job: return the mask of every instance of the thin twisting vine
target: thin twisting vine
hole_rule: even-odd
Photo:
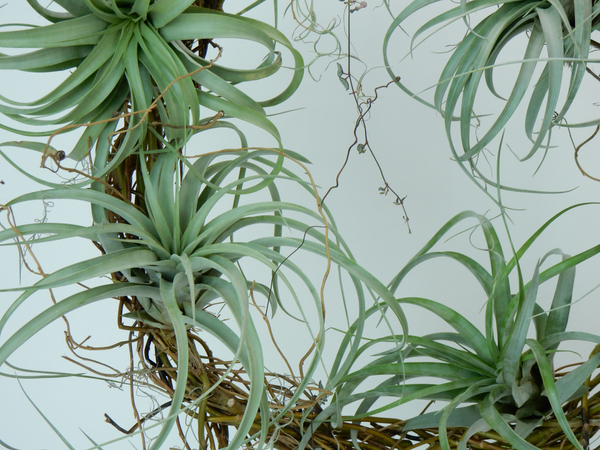
[[[374,96],[370,97],[363,101],[359,100],[359,93],[362,89],[360,83],[355,89],[351,66],[352,59],[351,52],[351,14],[366,7],[366,2],[358,2],[354,0],[344,2],[348,5],[347,22],[347,68],[345,73],[338,63],[338,76],[342,82],[350,92],[355,102],[358,114],[353,131],[354,140],[347,150],[345,159],[335,178],[335,184],[330,187],[323,196],[322,203],[332,190],[339,187],[339,180],[349,160],[352,149],[356,146],[358,153],[361,154],[368,150],[376,164],[384,185],[378,189],[380,194],[385,195],[391,192],[395,197],[394,204],[402,207],[404,221],[410,235],[411,231],[409,223],[409,218],[404,203],[406,196],[402,197],[391,187],[385,176],[383,169],[376,156],[369,142],[367,124],[365,118],[370,112],[374,102],[378,99],[378,89],[387,88],[392,84],[399,81],[400,77],[374,89]],[[358,130],[362,127],[362,132],[363,142],[359,142]]]
[[[595,129],[591,136],[590,136],[579,145],[575,145],[569,128],[569,136],[574,147],[574,158],[577,166],[581,173],[586,177],[596,181],[600,182],[600,179],[593,176],[588,173],[582,166],[579,160],[579,152],[582,148],[584,146],[593,140],[596,136],[600,130],[600,125],[595,128]]]

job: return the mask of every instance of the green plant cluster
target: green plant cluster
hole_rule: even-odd
[[[24,194],[3,206],[10,214],[14,206],[31,201],[75,200],[92,206],[93,225],[83,227],[67,223],[36,223],[12,226],[1,232],[1,242],[28,247],[50,241],[83,238],[96,242],[103,255],[56,270],[32,286],[4,289],[22,292],[0,320],[0,330],[34,293],[108,276],[113,282],[79,292],[57,302],[6,339],[0,348],[0,364],[43,327],[74,310],[110,297],[119,299],[119,321],[134,321],[128,328],[140,343],[137,348],[155,383],[172,399],[159,433],[149,447],[160,449],[183,413],[196,419],[200,445],[236,448],[248,441],[261,445],[274,434],[271,430],[304,395],[320,360],[325,340],[322,290],[281,249],[300,249],[348,272],[364,307],[364,285],[388,299],[404,328],[407,321],[384,285],[356,264],[319,199],[313,182],[301,178],[283,166],[285,159],[305,170],[306,159],[282,147],[279,135],[263,108],[281,103],[296,90],[303,75],[303,59],[280,32],[265,23],[222,11],[219,3],[211,9],[199,1],[57,1],[66,12],[56,13],[31,0],[30,5],[53,24],[47,26],[0,33],[0,46],[18,48],[40,48],[34,52],[0,58],[1,68],[43,72],[72,69],[66,80],[40,100],[23,105],[6,98],[0,112],[27,127],[44,126],[42,131],[7,129],[28,137],[48,137],[48,145],[35,141],[10,141],[2,145],[41,152],[42,165],[56,165],[56,170],[81,175],[85,181],[67,185],[35,179],[50,189]],[[306,323],[315,345],[302,379],[293,379],[293,393],[277,414],[271,412],[263,349],[251,311],[255,293],[264,296],[266,309]],[[204,330],[231,351],[231,361],[238,361],[248,379],[236,388],[228,377],[234,368],[233,364],[215,378],[214,366],[203,363],[194,330]],[[267,51],[261,65],[248,71],[215,64],[223,50],[218,43],[223,37],[260,43]],[[286,46],[293,61],[289,85],[273,98],[256,102],[235,85],[269,76],[282,68],[282,56],[275,45]],[[199,135],[217,128],[228,128],[239,137],[240,147],[204,154],[197,150]],[[269,132],[278,144],[273,148],[250,148],[245,135],[230,119],[239,119]],[[310,209],[298,203],[282,200],[276,184],[286,181],[297,185],[317,207]],[[55,135],[84,128],[72,151],[58,150],[51,145]],[[211,418],[225,414],[238,431],[232,437]],[[266,267],[264,282],[247,279],[244,271],[258,266]],[[218,318],[214,304],[223,301],[232,325]],[[89,172],[67,166],[67,161],[78,161],[91,160]],[[297,318],[286,312],[290,300],[305,316]],[[308,324],[305,314],[312,303],[318,322]],[[249,229],[257,229],[254,239],[238,240]],[[204,59],[211,46],[218,50],[213,60]],[[202,106],[213,111],[207,119],[199,117]],[[155,347],[156,361],[147,354],[147,346]]]
[[[591,386],[590,377],[600,363],[600,358],[596,352],[588,361],[556,380],[554,376],[554,358],[560,343],[568,341],[588,341],[600,345],[600,336],[567,330],[577,264],[597,255],[600,245],[574,256],[565,255],[558,249],[551,251],[537,262],[531,281],[524,283],[519,261],[544,230],[564,214],[566,210],[549,219],[507,262],[495,229],[487,219],[472,212],[458,214],[444,226],[390,283],[389,288],[394,292],[414,268],[427,261],[437,258],[448,258],[460,264],[470,272],[482,288],[485,308],[485,332],[481,332],[477,327],[444,303],[425,298],[413,297],[397,298],[398,305],[415,305],[438,316],[452,328],[455,332],[435,331],[424,336],[405,336],[407,346],[400,351],[386,352],[378,358],[342,377],[336,388],[337,401],[317,421],[336,414],[341,405],[359,402],[355,417],[360,418],[384,412],[417,399],[449,402],[442,410],[417,416],[407,421],[401,430],[406,433],[416,430],[437,429],[438,437],[430,446],[441,445],[442,449],[457,448],[465,449],[475,435],[492,430],[497,433],[495,443],[525,449],[537,448],[534,444],[547,445],[548,438],[545,442],[531,442],[548,417],[555,416],[552,428],[560,427],[565,433],[552,444],[580,448],[581,427],[576,437],[562,406],[575,400],[581,414],[581,400],[587,397]],[[465,254],[447,251],[437,252],[431,249],[453,228],[468,219],[476,219],[483,232],[489,255],[490,271]],[[540,305],[538,286],[558,276],[550,311],[545,312]],[[383,343],[393,342],[399,336],[386,336],[366,343],[357,350],[357,356],[374,350]],[[372,389],[361,390],[361,383],[374,378],[385,379]],[[519,290],[512,295],[509,274],[516,270]],[[561,261],[542,271],[540,266],[551,256],[559,256]],[[352,330],[360,325],[356,322],[346,337],[337,358],[347,351]],[[398,398],[374,409],[373,404],[383,397]],[[448,428],[462,429],[450,445]],[[367,316],[377,313],[385,305],[376,305],[367,311]],[[527,338],[532,324],[535,329],[535,338]],[[442,381],[424,383],[418,381],[432,378]],[[480,438],[474,446],[485,448]]]
[[[575,100],[586,74],[590,75],[589,63],[596,62],[589,49],[599,47],[591,34],[600,27],[600,4],[593,0],[577,0],[549,1],[545,0],[517,1],[462,0],[460,4],[440,14],[435,14],[414,33],[411,39],[411,51],[425,40],[434,37],[439,30],[460,21],[465,21],[467,28],[466,36],[456,46],[439,76],[431,102],[401,82],[396,84],[412,97],[440,112],[444,118],[446,132],[453,157],[465,164],[463,168],[467,176],[495,186],[498,182],[487,178],[477,166],[477,156],[501,133],[529,94],[523,125],[526,137],[531,141],[530,149],[519,158],[528,160],[540,149],[546,151],[551,145],[551,130],[556,127],[586,127],[599,125],[600,119],[593,118],[582,123],[567,124],[564,120]],[[438,1],[419,0],[413,2],[395,17],[386,34],[383,45],[384,60],[390,76],[396,76],[390,62],[391,38],[407,19]],[[480,122],[486,120],[487,110],[476,104],[484,80],[489,93],[505,102],[499,114],[493,114],[493,122],[481,131]],[[518,75],[512,84],[510,93],[506,98],[499,94],[495,82],[494,71],[498,65],[514,64],[519,66]],[[508,60],[498,64],[505,49],[513,40],[527,33],[527,42],[521,59],[512,58],[508,50]],[[479,14],[483,16],[470,23],[470,16]],[[571,74],[566,82],[565,65]],[[456,122],[459,126],[459,132],[453,132]],[[535,71],[541,63],[544,69]]]
[[[46,96],[27,104],[0,96],[0,113],[20,126],[0,126],[27,139],[0,143],[0,154],[11,166],[45,188],[21,195],[2,206],[10,224],[0,232],[0,245],[19,247],[22,255],[47,242],[84,238],[96,244],[102,254],[46,274],[34,285],[1,288],[19,294],[0,319],[0,367],[31,338],[53,321],[101,300],[113,299],[120,327],[127,330],[149,381],[170,400],[157,411],[165,414],[158,432],[146,442],[145,421],[156,412],[138,418],[133,430],[150,450],[166,449],[173,429],[179,430],[186,448],[371,449],[413,448],[538,448],[585,449],[598,426],[600,399],[593,389],[600,381],[593,375],[600,362],[599,352],[559,377],[554,358],[562,341],[600,342],[600,336],[568,329],[576,266],[600,253],[600,244],[571,257],[556,249],[540,257],[529,283],[524,281],[521,259],[543,232],[569,210],[591,205],[575,205],[554,215],[518,249],[506,253],[490,219],[468,211],[453,217],[387,285],[357,263],[320,196],[303,155],[288,149],[265,109],[285,102],[300,86],[305,66],[302,56],[276,27],[243,15],[264,2],[258,0],[237,14],[224,12],[224,1],[182,0],[54,0],[62,12],[26,0],[50,25],[0,31],[0,47],[29,50],[17,55],[0,55],[0,68],[36,72],[70,71],[63,81]],[[459,102],[462,155],[451,149],[458,162],[470,161],[502,131],[526,93],[543,48],[549,55],[528,107],[526,129],[536,151],[570,106],[586,72],[591,32],[596,25],[597,6],[586,0],[574,0],[572,12],[562,2],[509,1],[474,26],[453,52],[437,86],[433,106],[443,114],[448,134]],[[468,270],[482,287],[483,331],[441,301],[418,297],[398,297],[395,293],[413,269],[428,260],[448,257]],[[511,38],[531,29],[519,76],[509,99],[487,135],[471,145],[472,110],[482,75],[493,90],[492,70],[499,53]],[[302,323],[310,337],[299,375],[269,373],[264,355],[267,343],[259,330],[261,322]],[[90,226],[51,222],[17,223],[13,209],[30,202],[74,200],[92,212]],[[332,361],[325,358],[330,331],[326,323],[325,283],[332,268],[338,268],[341,302],[355,316],[342,333],[341,345]],[[465,253],[433,250],[447,233],[472,218],[485,239],[489,270]],[[8,337],[4,329],[37,293],[99,278],[109,281],[61,298]],[[227,48],[220,40],[259,43],[266,53],[259,66],[248,69],[221,66],[218,61]],[[38,179],[11,159],[5,148],[37,152],[44,167],[75,177],[68,183]],[[408,303],[438,316],[454,330],[413,336],[402,308]],[[237,86],[286,71],[289,81],[273,99],[254,99]],[[433,18],[417,31],[415,38],[444,22],[457,20],[500,2],[471,0]],[[393,408],[419,399],[448,402],[441,410],[400,421]],[[201,140],[216,129],[226,129],[239,139],[239,147],[205,153]],[[385,63],[391,34],[413,13],[434,2],[415,0],[393,20],[383,44]],[[251,146],[244,127],[266,130],[276,145]],[[572,63],[567,99],[556,117],[564,61]],[[538,286],[558,278],[550,310],[543,310]],[[324,277],[316,281],[294,256],[298,252],[324,268]],[[372,339],[366,323],[374,318],[386,323],[390,334]],[[55,136],[79,131],[74,146],[67,150],[53,146]],[[342,3],[348,18],[367,6],[353,0]],[[184,414],[193,423],[196,443],[181,431]],[[337,75],[347,88],[352,71],[337,64]],[[230,351],[227,356],[213,355],[211,341]],[[314,382],[318,366],[326,366],[327,379]],[[533,131],[545,100],[540,129]],[[543,270],[549,259],[558,256],[560,261]],[[393,80],[409,93],[389,67]],[[293,1],[291,11],[302,11]]]

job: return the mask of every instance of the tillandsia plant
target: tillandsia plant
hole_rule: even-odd
[[[223,116],[239,118],[265,129],[279,141],[278,131],[266,117],[264,107],[276,105],[287,99],[297,88],[303,76],[303,61],[299,54],[278,30],[262,22],[222,11],[223,2],[198,0],[88,1],[62,0],[55,2],[65,10],[58,12],[42,7],[37,0],[28,0],[29,4],[46,19],[54,23],[50,25],[0,33],[0,48],[37,49],[25,54],[0,56],[0,69],[22,70],[41,73],[70,69],[74,69],[59,86],[36,101],[24,103],[3,97],[0,113],[26,126],[45,126],[43,131],[2,127],[26,136],[53,136],[86,127],[76,145],[68,153],[45,145],[43,164],[48,157],[61,161],[65,156],[75,161],[82,161],[94,149],[94,176],[101,177],[114,170],[146,140],[164,137],[175,146],[183,146],[189,136],[201,124],[200,105]],[[293,55],[293,69],[288,86],[272,99],[254,100],[237,88],[236,84],[268,77],[279,70],[282,64],[281,54],[274,49],[278,43],[286,47]],[[230,38],[258,43],[266,49],[266,57],[257,67],[245,70],[219,66],[214,63],[222,50],[217,41]],[[39,149],[39,143],[18,142],[21,147]],[[212,60],[205,59],[211,47],[219,50]],[[117,148],[118,152],[109,158],[110,148]]]
[[[416,400],[448,402],[440,411],[418,415],[410,420],[389,425],[370,441],[384,446],[391,438],[402,439],[402,448],[409,448],[426,445],[431,449],[470,448],[513,448],[521,450],[540,448],[586,448],[590,438],[599,429],[596,420],[600,410],[600,395],[591,392],[600,381],[599,377],[590,378],[600,364],[600,356],[595,349],[589,359],[571,370],[556,368],[554,362],[560,343],[570,340],[600,344],[600,336],[578,331],[566,331],[577,265],[600,253],[600,244],[574,256],[569,256],[556,249],[543,256],[535,266],[531,281],[524,283],[519,261],[544,230],[570,209],[584,205],[575,205],[555,215],[530,237],[510,260],[506,261],[497,233],[488,219],[471,212],[460,213],[447,223],[389,284],[391,291],[397,290],[406,276],[418,265],[435,258],[449,258],[465,267],[475,278],[483,290],[482,306],[485,310],[484,332],[444,303],[425,298],[397,298],[398,305],[414,305],[435,314],[453,328],[454,332],[435,332],[422,336],[405,335],[406,348],[380,351],[379,358],[353,371],[346,367],[331,403],[314,421],[315,425],[327,421],[340,422],[341,413],[352,404],[359,402],[353,414],[346,412],[345,421],[378,421],[377,415]],[[491,270],[487,270],[479,263],[463,253],[431,250],[452,229],[465,220],[475,218],[486,240]],[[354,359],[397,341],[402,336],[387,336],[369,340],[356,351]],[[546,312],[540,305],[538,286],[558,277],[551,307]],[[360,324],[356,323],[348,332],[335,363],[333,373],[351,341],[352,333]],[[509,274],[517,269],[518,289],[512,294]],[[561,261],[544,270],[540,267],[552,256],[559,256]],[[365,315],[378,314],[385,304],[369,309]],[[378,380],[375,388],[362,387],[368,380]],[[383,406],[374,407],[375,401],[389,399]],[[533,325],[536,337],[527,338]],[[430,382],[433,377],[441,382]]]
[[[526,96],[530,95],[524,121],[525,133],[532,143],[529,151],[520,157],[524,160],[530,158],[539,148],[549,148],[552,128],[561,124],[576,98],[585,75],[596,77],[587,65],[591,61],[590,48],[600,46],[591,36],[600,25],[600,4],[593,0],[564,0],[558,1],[536,0],[498,1],[462,0],[459,4],[427,21],[412,35],[411,48],[417,43],[436,35],[436,31],[458,21],[465,21],[467,34],[453,49],[435,87],[432,103],[399,81],[397,85],[411,96],[439,111],[443,115],[446,131],[452,154],[471,177],[471,169],[480,177],[484,176],[476,168],[477,156],[496,137],[500,135]],[[515,38],[527,35],[527,43],[520,61],[511,60],[510,64],[518,64],[520,69],[510,89],[510,94],[506,99],[498,93],[494,79],[494,70],[505,47]],[[389,44],[393,34],[412,16],[437,1],[415,0],[398,15],[388,30],[383,44],[384,59],[390,75],[396,77]],[[481,95],[482,78],[490,93],[505,101],[504,107],[482,133],[477,124],[488,119],[482,116],[495,113],[477,107],[476,101]],[[573,126],[590,126],[600,124],[600,119],[594,119]],[[453,133],[454,123],[459,123],[459,133]],[[535,71],[539,64],[543,64],[543,71]],[[567,83],[565,73],[571,73]]]
[[[239,205],[209,219],[214,209],[233,196],[251,195],[255,189],[243,186],[273,178],[269,173],[277,163],[264,158],[274,152],[266,150],[226,152],[231,158],[223,160],[222,155],[202,156],[190,166],[178,189],[174,190],[180,161],[186,162],[176,150],[163,150],[154,162],[152,168],[139,174],[144,181],[145,214],[132,204],[89,189],[56,189],[27,194],[10,202],[7,207],[38,199],[73,199],[91,203],[122,217],[123,223],[104,222],[87,227],[53,223],[40,223],[13,227],[0,233],[2,241],[34,235],[51,235],[27,241],[29,245],[53,240],[81,237],[100,241],[106,254],[56,271],[32,286],[13,289],[24,291],[0,321],[1,328],[35,291],[69,285],[100,276],[113,274],[113,283],[89,289],[61,300],[35,318],[7,339],[0,348],[0,362],[4,362],[19,346],[49,323],[73,310],[106,298],[119,297],[119,320],[134,319],[134,324],[128,327],[137,342],[138,352],[153,381],[172,397],[168,418],[151,448],[160,448],[181,411],[196,419],[202,447],[210,440],[213,446],[236,448],[248,439],[263,443],[279,433],[294,416],[290,410],[305,392],[319,361],[324,342],[323,305],[319,290],[293,261],[278,251],[280,247],[302,248],[340,265],[353,277],[359,299],[364,297],[362,283],[390,300],[405,327],[405,320],[385,287],[351,260],[342,241],[338,244],[328,237],[329,232],[339,240],[334,226],[323,216],[297,204],[281,201],[274,185],[270,183],[271,200]],[[313,357],[302,378],[288,388],[289,396],[284,404],[266,395],[282,388],[265,386],[265,373],[261,342],[249,310],[256,294],[262,294],[273,312],[279,306],[288,311],[290,298],[302,313],[298,320],[306,321],[308,301],[299,297],[298,283],[289,280],[292,273],[306,288],[319,323],[308,327],[315,340]],[[235,370],[238,386],[228,376],[233,367],[218,367],[207,343],[194,333],[194,329],[204,329],[229,348],[235,361],[239,360],[248,379],[240,379],[240,369]],[[267,224],[296,230],[305,237],[284,237],[281,233],[238,243],[233,234]],[[243,261],[248,259],[266,267],[268,276],[263,284],[246,278],[243,271],[253,267]],[[233,328],[217,318],[214,302],[218,300],[224,302],[235,323]],[[255,174],[227,182],[228,174],[242,167]],[[280,177],[295,181],[315,195],[311,185],[302,181],[287,170]],[[229,439],[221,421],[229,416],[227,423],[238,428],[236,436]],[[285,211],[295,212],[323,228],[325,232],[297,218],[286,217]],[[148,356],[152,346],[156,357]],[[269,404],[278,406],[273,412]]]

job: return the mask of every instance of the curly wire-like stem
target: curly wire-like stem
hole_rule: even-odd
[[[579,161],[579,152],[581,148],[592,140],[593,140],[600,130],[600,125],[596,127],[596,128],[593,134],[575,148],[574,154],[574,158],[577,166],[581,173],[585,176],[595,181],[600,182],[600,179],[597,178],[589,174],[584,170]]]
[[[354,8],[350,8],[351,4],[358,3],[353,0],[345,1],[348,7],[347,20],[347,73],[345,74],[351,94],[355,102],[358,113],[353,132],[354,137],[354,141],[347,149],[345,160],[335,178],[335,184],[329,188],[323,197],[322,201],[324,201],[331,191],[339,187],[339,179],[349,160],[350,154],[353,148],[358,145],[359,140],[357,132],[362,125],[364,141],[366,141],[357,148],[361,154],[367,149],[375,162],[383,182],[384,186],[379,189],[380,193],[386,195],[390,192],[394,194],[396,198],[393,203],[401,207],[403,212],[403,219],[407,226],[409,234],[411,233],[408,214],[406,210],[404,202],[406,196],[400,197],[392,188],[386,178],[382,167],[368,141],[368,132],[365,117],[370,112],[372,105],[378,98],[378,90],[382,88],[386,88],[393,83],[399,81],[399,77],[382,86],[379,86],[374,89],[374,97],[362,102],[358,100],[358,91],[363,89],[360,83],[356,89],[354,87],[354,80],[351,69],[351,13],[355,12],[363,8],[362,3],[358,6]],[[366,109],[362,109],[366,104]]]

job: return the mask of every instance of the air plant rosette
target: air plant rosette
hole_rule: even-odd
[[[65,12],[57,12],[43,7],[35,0],[27,1],[43,17],[53,24],[0,33],[0,48],[37,49],[25,54],[0,56],[0,69],[36,72],[72,71],[60,85],[36,101],[24,103],[3,97],[0,112],[17,123],[31,127],[41,126],[46,129],[35,131],[1,125],[4,129],[27,137],[54,136],[85,127],[71,151],[59,153],[58,163],[66,156],[72,161],[82,161],[94,154],[92,164],[95,177],[101,178],[113,171],[141,145],[150,145],[148,141],[165,139],[176,147],[182,147],[193,133],[202,128],[201,107],[258,126],[280,141],[277,129],[267,118],[264,108],[280,104],[294,93],[303,78],[303,59],[281,32],[263,22],[222,11],[222,2],[148,0],[115,2],[61,0],[56,2]],[[221,54],[218,39],[230,39],[257,43],[266,50],[266,56],[257,67],[248,69],[232,68],[215,64]],[[235,86],[240,83],[264,79],[278,72],[282,67],[282,53],[275,49],[278,44],[290,52],[293,61],[289,84],[271,99],[254,100]],[[56,160],[56,150],[47,145],[44,149],[44,164],[49,156]],[[39,150],[39,142],[17,142],[17,146]],[[218,51],[212,59],[205,59],[212,46]],[[205,3],[213,3],[213,9],[202,7]]]
[[[416,266],[435,258],[448,258],[460,264],[473,275],[484,292],[485,326],[483,332],[456,311],[440,302],[418,297],[397,298],[398,305],[413,305],[436,315],[453,328],[453,332],[434,332],[425,336],[393,335],[370,339],[356,351],[356,357],[377,352],[378,358],[360,368],[348,370],[335,387],[331,403],[313,422],[313,426],[342,420],[341,413],[356,405],[353,413],[345,412],[344,421],[377,423],[378,416],[391,414],[393,408],[418,400],[448,403],[438,411],[423,413],[403,422],[382,421],[380,425],[383,435],[395,435],[401,448],[479,448],[484,449],[587,448],[591,437],[600,429],[600,395],[596,388],[600,380],[597,369],[600,364],[600,336],[581,331],[568,331],[567,327],[577,266],[600,252],[598,245],[574,256],[567,255],[558,249],[549,252],[536,264],[531,281],[524,283],[520,259],[547,227],[564,214],[581,204],[565,209],[550,219],[507,261],[495,230],[489,220],[472,212],[461,213],[447,223],[389,284],[390,290],[396,291],[404,279]],[[485,238],[491,270],[487,270],[477,261],[462,253],[431,250],[456,225],[472,217],[477,220]],[[555,369],[554,360],[560,344],[568,341],[590,342],[597,345],[588,360]],[[557,281],[551,305],[547,312],[539,305],[538,286],[556,277]],[[337,358],[349,350],[354,330],[363,325],[357,322],[348,331]],[[519,289],[513,295],[508,275],[516,269]],[[366,317],[379,315],[387,306],[381,303],[367,310]],[[544,271],[540,268],[553,256],[562,259]],[[407,344],[399,349],[396,344],[401,338]],[[376,388],[361,387],[369,380]],[[527,338],[533,326],[536,337]]]
[[[310,419],[313,409],[328,392],[311,381],[325,343],[322,293],[291,257],[285,255],[280,249],[301,250],[320,256],[325,270],[332,262],[349,274],[364,308],[363,285],[387,298],[401,323],[405,324],[402,312],[386,287],[355,263],[323,209],[314,210],[280,200],[273,178],[296,182],[316,200],[313,184],[305,182],[283,167],[277,176],[270,171],[280,163],[266,158],[279,150],[237,150],[201,156],[189,166],[185,176],[179,177],[179,162],[188,163],[177,151],[165,149],[159,155],[151,154],[152,168],[141,173],[144,189],[134,194],[145,202],[143,207],[91,189],[53,189],[24,195],[8,203],[8,209],[27,201],[69,198],[91,203],[108,217],[119,217],[111,223],[108,219],[89,227],[68,224],[42,223],[15,226],[0,233],[1,241],[27,238],[28,246],[77,237],[99,241],[104,255],[60,269],[29,287],[11,289],[25,291],[13,304],[0,323],[2,327],[33,292],[82,282],[100,276],[111,276],[114,283],[91,288],[59,301],[9,337],[0,348],[0,361],[4,361],[27,340],[49,323],[73,310],[106,298],[118,298],[120,327],[130,331],[129,342],[134,342],[146,377],[172,399],[164,404],[166,418],[161,432],[152,443],[153,448],[160,446],[173,426],[181,427],[177,415],[182,411],[196,419],[201,443],[210,442],[211,448],[240,445],[247,440],[283,439],[293,449]],[[262,307],[280,315],[289,314],[291,300],[304,315],[311,304],[319,324],[306,324],[315,341],[301,377],[265,373],[261,342],[250,308],[257,304],[259,293],[265,300]],[[193,330],[202,330],[228,348],[232,355],[228,362],[214,356],[206,337],[202,338]],[[275,228],[274,235],[238,241],[234,237],[254,227],[264,231],[265,225]],[[245,205],[245,197],[263,192],[254,190],[266,180],[271,199]],[[267,280],[261,283],[246,278],[245,271],[258,265],[266,266]],[[154,412],[140,417],[136,427],[125,429],[107,416],[107,420],[123,431],[136,431]],[[224,303],[231,325],[217,316],[215,302]],[[212,216],[214,211],[230,199],[234,206]],[[300,237],[286,236],[280,232],[283,227],[295,231]],[[240,431],[229,439],[227,426],[235,426]],[[296,421],[301,421],[297,432],[285,432]],[[145,167],[147,155],[142,151],[140,166]],[[304,295],[297,294],[299,283],[304,285]],[[133,385],[136,370],[131,370],[130,377]],[[294,319],[306,323],[306,317],[300,316]],[[276,382],[265,382],[272,376]]]
[[[447,138],[453,158],[460,163],[465,174],[478,184],[496,186],[499,182],[488,177],[477,165],[481,153],[496,138],[502,135],[511,121],[523,125],[526,138],[530,141],[529,149],[517,156],[522,161],[530,159],[540,150],[545,153],[552,147],[552,131],[558,127],[581,128],[597,126],[600,122],[596,117],[566,121],[567,112],[574,110],[574,101],[583,97],[577,94],[584,84],[584,77],[599,80],[590,64],[598,63],[589,50],[600,47],[592,35],[600,26],[600,4],[592,0],[572,0],[550,1],[541,0],[491,1],[464,0],[442,12],[436,12],[412,34],[409,54],[412,58],[420,45],[447,27],[464,22],[464,36],[451,48],[448,59],[435,85],[418,90],[403,81],[396,81],[397,85],[412,98],[440,112],[443,117]],[[434,4],[439,4],[438,0],[414,0],[398,14],[388,29],[383,46],[384,61],[390,76],[395,79],[398,68],[394,66],[392,37],[408,21]],[[516,59],[510,46],[515,40],[526,37],[525,50]],[[505,65],[518,67],[513,78],[506,74],[494,76]],[[499,99],[502,105],[497,111],[490,108],[491,101],[485,97],[488,93]],[[434,90],[432,99],[424,95],[430,88]],[[525,111],[524,120],[519,114],[522,103]]]

